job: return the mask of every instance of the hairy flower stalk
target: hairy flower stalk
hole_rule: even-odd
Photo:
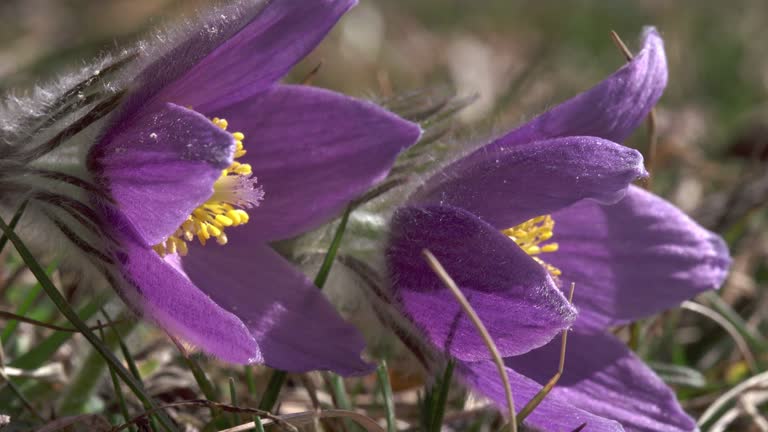
[[[413,144],[421,134],[420,128],[374,105],[317,88],[279,84],[278,80],[320,42],[341,16],[356,3],[352,0],[271,1],[233,1],[178,29],[157,35],[156,39],[86,71],[78,79],[66,78],[57,89],[41,89],[29,100],[7,98],[0,121],[0,210],[4,216],[26,199],[31,203],[20,232],[25,240],[45,250],[61,245],[68,265],[76,265],[113,284],[129,305],[170,333],[222,359],[238,363],[263,363],[289,371],[328,369],[347,374],[371,369],[359,356],[364,344],[357,331],[342,319],[308,279],[268,246],[270,242],[289,238],[327,222],[353,200],[385,177],[399,152]]]
[[[376,291],[387,307],[379,313],[396,310],[408,319],[404,327],[397,318],[388,320],[428,367],[438,367],[447,358],[455,359],[457,372],[468,385],[503,408],[505,401],[504,390],[488,350],[467,316],[421,256],[424,249],[431,251],[460,288],[489,331],[504,360],[519,411],[556,372],[560,353],[559,332],[571,327],[565,372],[552,392],[526,419],[527,425],[547,431],[575,430],[585,423],[588,431],[694,431],[697,425],[680,407],[672,391],[638,358],[610,333],[610,329],[676,306],[702,291],[720,287],[731,261],[724,240],[695,223],[674,206],[630,183],[647,175],[639,152],[620,145],[644,119],[661,96],[668,78],[662,39],[652,27],[644,32],[642,50],[629,63],[590,90],[571,99],[430,175],[393,215],[386,253],[389,292]],[[574,283],[577,288],[573,307],[562,293]],[[353,262],[350,266],[365,275],[365,267]]]

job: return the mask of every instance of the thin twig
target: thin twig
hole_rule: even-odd
[[[485,344],[489,350],[496,365],[504,387],[509,418],[509,427],[511,432],[517,432],[517,424],[513,396],[507,373],[501,356],[495,344],[488,331],[471,305],[454,281],[437,259],[429,250],[423,248],[422,253],[430,267],[441,280],[445,286],[449,289],[459,303],[463,310],[469,317],[480,334]]]
[[[368,432],[385,432],[385,430],[374,420],[362,414],[353,411],[334,409],[331,409],[318,412],[306,412],[291,414],[269,418],[262,424],[266,426],[273,423],[277,423],[276,419],[293,427],[305,425],[313,423],[316,418],[322,419],[331,418],[347,418],[353,420]],[[242,432],[249,431],[256,426],[254,422],[251,422],[218,432]]]
[[[298,429],[289,422],[266,411],[252,408],[242,407],[200,399],[183,401],[161,405],[152,408],[133,418],[129,421],[112,429],[111,432],[118,432],[127,428],[154,413],[176,407],[191,406],[203,406],[220,409],[225,412],[240,413],[249,413],[259,415],[271,420],[279,426],[291,431],[298,432]]]
[[[0,319],[9,320],[14,320],[62,332],[81,333],[77,328],[65,327],[40,321],[30,318],[5,311],[0,311]],[[116,322],[96,325],[88,328],[91,330],[97,330],[115,325],[125,320],[119,320]]]

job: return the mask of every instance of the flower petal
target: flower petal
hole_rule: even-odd
[[[550,393],[525,420],[524,424],[545,431],[575,431],[586,422],[585,431],[596,432],[620,432],[624,430],[617,422],[595,415],[574,406],[569,399],[555,394]],[[495,403],[501,409],[507,406],[504,388],[497,368],[492,361],[457,363],[457,371],[459,376],[472,388]],[[507,367],[506,371],[512,389],[517,413],[535,396],[542,386],[535,381]]]
[[[636,320],[676,306],[683,301],[707,290],[718,288],[726,277],[730,262],[727,246],[719,236],[702,228],[673,205],[656,196],[632,185],[625,198],[612,206],[603,206],[593,202],[584,201],[554,213],[555,227],[553,240],[559,242],[559,251],[547,255],[547,262],[562,270],[563,286],[569,286],[571,281],[576,283],[575,302],[580,311],[576,327],[602,329]]]
[[[551,394],[569,401],[571,405],[600,416],[618,421],[629,431],[664,432],[688,432],[696,430],[696,422],[682,410],[673,392],[638,358],[626,346],[609,334],[588,334],[575,331],[569,335],[564,372]],[[554,341],[546,346],[521,356],[506,359],[507,366],[543,385],[550,379],[557,367],[560,351],[559,341]]]
[[[506,229],[534,217],[547,214],[586,198],[608,203],[616,202],[623,196],[629,183],[646,174],[639,152],[603,139],[594,137],[567,137],[513,146],[489,145],[449,166],[428,180],[423,188],[411,198],[410,202],[450,205],[468,210],[498,229]]]
[[[242,29],[207,55],[181,77],[163,89],[158,95],[159,99],[191,106],[202,112],[213,112],[223,107],[249,98],[267,89],[284,75],[319,43],[347,10],[356,4],[356,0],[328,0],[290,1],[268,1],[256,17]]]
[[[543,267],[531,259],[518,245],[495,229],[466,211],[448,206],[406,207],[397,211],[392,222],[392,231],[387,250],[387,262],[395,296],[401,304],[403,311],[437,348],[458,359],[472,361],[488,359],[490,355],[477,330],[460,307],[458,302],[429,267],[421,254],[423,249],[429,249],[441,263],[460,288],[481,319],[504,356],[520,354],[542,345],[573,321],[575,313]]]
[[[222,110],[218,115],[227,118],[232,131],[242,131],[245,135],[246,155],[238,160],[250,164],[265,193],[265,198],[258,209],[252,212],[250,225],[260,230],[262,237],[268,240],[284,239],[315,227],[333,217],[349,202],[386,177],[398,153],[414,143],[420,135],[420,128],[370,103],[351,98],[325,90],[303,86],[277,86],[269,92]]]
[[[215,302],[241,319],[255,338],[263,357],[263,362],[272,367],[293,372],[301,372],[319,369],[332,370],[345,375],[369,372],[372,367],[360,360],[360,354],[364,347],[364,341],[356,329],[341,318],[316,286],[269,247],[250,237],[247,230],[234,228],[228,231],[230,241],[224,246],[210,244],[206,246],[190,245],[189,255],[182,259],[183,268],[192,281]]]
[[[500,139],[506,145],[522,144],[545,139],[566,136],[595,136],[620,143],[624,141],[645,118],[660,98],[667,83],[667,64],[662,39],[654,28],[649,27],[643,31],[643,49],[627,64],[593,88],[559,105],[546,113],[542,114]]]
[[[122,269],[129,286],[123,290],[124,298],[139,311],[170,333],[181,338],[226,361],[244,364],[263,361],[262,353],[250,331],[238,317],[223,308],[199,289],[182,273],[161,258],[156,252],[127,239],[123,244],[124,259]]]
[[[110,193],[138,236],[139,241],[146,246],[155,245],[174,232],[193,210],[213,194],[213,185],[220,175],[222,170],[231,164],[235,145],[233,137],[216,126],[208,119],[198,113],[174,104],[165,104],[163,109],[136,119],[118,134],[107,137],[94,146],[88,156],[89,168]]]

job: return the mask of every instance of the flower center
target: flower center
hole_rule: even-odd
[[[530,219],[514,227],[503,230],[502,233],[507,236],[516,243],[529,255],[537,262],[543,266],[552,276],[556,277],[562,274],[561,270],[543,261],[538,255],[545,253],[557,251],[559,247],[558,243],[551,242],[545,243],[553,237],[554,233],[554,221],[550,215],[545,215]]]
[[[258,179],[252,176],[252,170],[250,165],[241,163],[235,160],[229,167],[223,170],[221,175],[214,184],[214,193],[207,201],[195,209],[176,231],[160,244],[155,245],[153,249],[161,256],[177,253],[185,257],[188,253],[188,243],[196,237],[202,246],[206,245],[207,241],[214,238],[219,245],[224,245],[229,241],[225,232],[227,228],[243,225],[249,222],[249,214],[243,209],[248,209],[258,206],[264,195],[263,189],[256,185]],[[239,132],[232,133],[236,146],[234,160],[246,154],[243,145],[244,135]],[[226,132],[228,123],[225,119],[214,118],[211,122]]]

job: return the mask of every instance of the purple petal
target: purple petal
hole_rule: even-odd
[[[574,406],[597,415],[620,422],[627,431],[664,432],[687,432],[696,430],[696,422],[682,410],[673,392],[637,357],[612,335],[599,333],[587,334],[576,331],[569,335],[564,372],[551,394],[568,401]],[[524,375],[542,384],[550,379],[558,364],[560,352],[560,341],[554,341],[546,346],[521,356],[506,359],[507,365]]]
[[[608,203],[616,202],[623,196],[629,183],[646,174],[639,152],[600,138],[590,137],[567,137],[513,146],[490,145],[449,166],[428,180],[425,186],[411,198],[411,202],[450,205],[468,210],[498,229],[506,229],[534,217],[547,214],[586,198]]]
[[[583,424],[588,424],[583,431],[596,432],[623,432],[622,428],[617,422],[598,416],[574,406],[568,398],[550,393],[525,420],[525,425],[532,426],[543,431],[574,431]],[[507,405],[504,389],[496,365],[491,361],[469,363],[461,362],[457,364],[457,371],[460,377],[472,388],[495,403],[503,411]],[[537,393],[541,389],[542,385],[510,368],[506,368],[517,412],[521,410]]]
[[[719,236],[704,229],[675,207],[662,199],[635,186],[631,186],[625,198],[616,204],[604,207],[594,202],[585,201],[552,214],[555,224],[553,241],[559,242],[559,250],[546,256],[546,261],[562,270],[563,287],[575,281],[576,287],[574,301],[580,312],[576,327],[602,329],[636,320],[676,306],[683,301],[707,290],[718,288],[726,277],[730,262],[727,246]]]
[[[365,343],[359,332],[340,317],[318,288],[269,247],[250,237],[248,231],[238,228],[232,228],[227,231],[229,242],[224,246],[210,244],[206,246],[190,245],[189,255],[182,259],[183,268],[193,282],[215,302],[241,319],[255,338],[263,357],[263,362],[269,366],[293,372],[301,372],[318,369],[332,370],[345,375],[370,372],[371,367],[359,359]]]
[[[321,41],[344,13],[356,4],[356,0],[323,0],[301,1],[268,1],[258,15],[239,32],[224,42],[173,83],[164,88],[158,95],[159,99],[191,106],[202,112],[212,112],[251,97],[267,89],[283,76]]]
[[[191,110],[172,104],[165,104],[162,109],[134,120],[119,133],[99,142],[88,154],[89,168],[110,192],[122,212],[137,234],[141,243],[146,246],[157,244],[174,232],[193,210],[211,196],[214,184],[223,169],[231,164],[235,145],[233,137],[216,126],[207,118]]]
[[[654,28],[646,28],[643,34],[643,48],[631,61],[592,89],[565,102],[516,129],[499,140],[506,145],[520,144],[563,136],[595,136],[620,143],[624,141],[645,118],[661,96],[667,83],[667,64],[661,37]]]
[[[239,318],[219,305],[207,295],[201,291],[182,273],[161,258],[156,252],[127,239],[123,244],[123,251],[125,255],[123,266],[124,277],[128,282],[128,287],[123,290],[124,298],[140,312],[170,333],[181,338],[226,361],[237,363],[263,362],[263,356],[259,346],[249,330]]]
[[[426,335],[429,341],[439,349],[458,359],[472,361],[488,359],[490,355],[477,330],[461,309],[457,301],[429,267],[421,254],[423,249],[429,249],[442,264],[460,288],[487,328],[503,356],[509,356],[526,352],[547,342],[562,329],[568,327],[575,317],[575,311],[560,292],[544,268],[529,257],[518,245],[495,229],[466,211],[448,206],[406,207],[397,211],[392,222],[392,232],[387,251],[387,261],[395,295],[401,304],[403,311]]]
[[[251,164],[253,171],[265,193],[265,198],[258,209],[252,212],[249,226],[259,230],[261,237],[268,240],[283,239],[315,227],[333,217],[349,202],[386,177],[398,153],[414,143],[421,133],[417,125],[403,120],[371,103],[358,100],[325,90],[303,86],[278,86],[268,92],[220,111],[217,115],[228,119],[231,131],[242,131],[245,135],[244,144],[248,154],[237,160]]]

